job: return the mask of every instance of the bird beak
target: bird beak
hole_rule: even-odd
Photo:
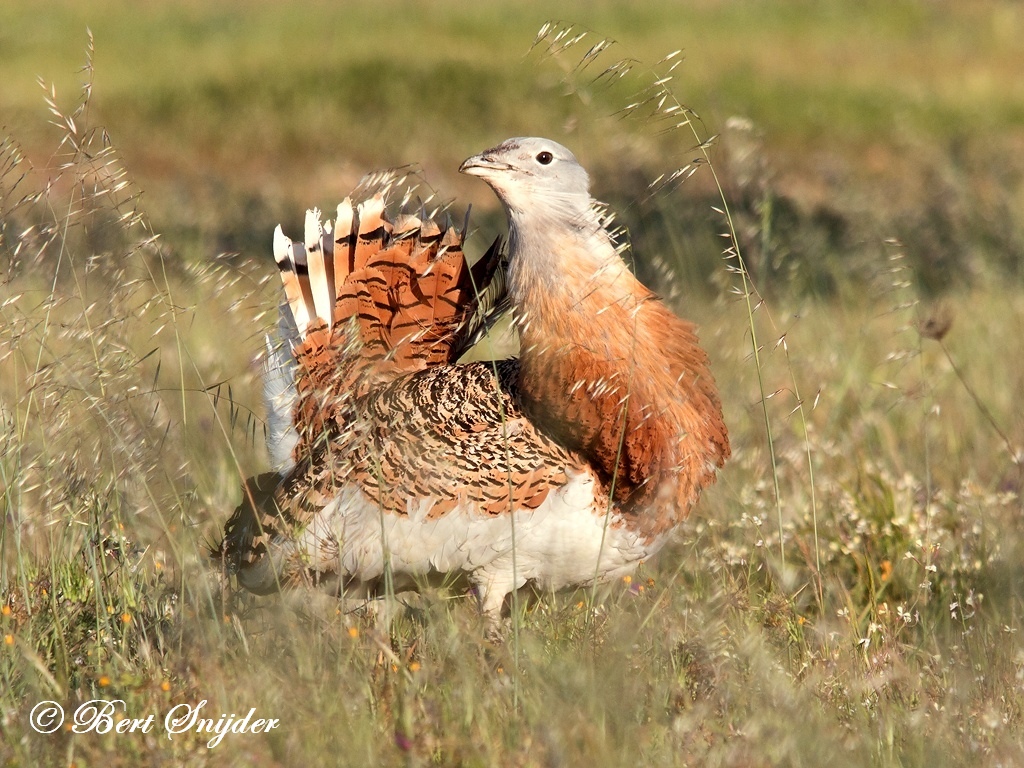
[[[510,170],[513,168],[507,163],[496,160],[489,150],[469,158],[462,163],[459,169],[460,173],[477,176],[486,177],[493,171]]]

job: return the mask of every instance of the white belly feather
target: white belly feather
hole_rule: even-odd
[[[431,500],[410,500],[407,515],[384,514],[357,489],[348,488],[319,514],[321,525],[332,533],[339,545],[341,574],[354,581],[373,581],[384,574],[385,551],[389,554],[392,573],[419,577],[432,573],[464,572],[488,592],[501,586],[506,591],[532,581],[544,589],[556,589],[618,577],[633,570],[639,561],[655,553],[665,541],[648,542],[619,523],[620,515],[600,513],[593,475],[581,472],[570,477],[569,483],[551,492],[538,508],[490,517],[474,509],[458,508],[436,519],[429,519]]]

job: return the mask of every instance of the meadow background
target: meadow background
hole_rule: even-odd
[[[580,3],[536,2],[67,2],[7,2],[0,11],[0,759],[4,765],[628,765],[1007,765],[1024,763],[1024,648],[1021,643],[1024,392],[1024,5],[993,0]],[[306,206],[332,207],[368,170],[416,162],[439,200],[474,205],[478,249],[503,226],[485,185],[456,174],[460,160],[511,135],[547,135],[572,147],[631,233],[636,271],[700,327],[724,401],[735,454],[673,548],[620,584],[523,601],[504,646],[487,643],[473,603],[442,591],[400,596],[386,623],[314,595],[252,599],[220,588],[205,555],[240,496],[240,478],[267,469],[258,381],[263,336],[274,324],[277,284],[268,244],[275,223],[298,235]],[[213,750],[196,734],[36,734],[27,721],[36,702],[53,699],[69,710],[93,698],[122,699],[133,718],[207,700],[207,714],[257,712],[283,722],[267,735],[230,735]],[[560,54],[532,43],[544,22],[561,19],[590,34]],[[595,42],[618,41],[587,68],[577,66]],[[625,57],[638,61],[623,77],[594,77]],[[649,185],[681,167],[696,170],[679,185]],[[673,97],[701,117],[678,129]]]

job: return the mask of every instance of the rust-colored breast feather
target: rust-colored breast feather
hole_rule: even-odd
[[[537,303],[523,333],[525,340],[520,383],[523,406],[531,419],[569,448],[580,452],[601,474],[626,512],[637,515],[638,524],[645,532],[656,533],[671,527],[688,514],[703,488],[713,482],[731,450],[717,390],[705,351],[700,347],[694,325],[680,319],[630,276],[630,294],[600,286],[575,291],[580,298],[560,309],[546,296],[546,304]],[[589,318],[591,322],[581,323],[575,318]]]
[[[576,348],[547,356],[527,357],[524,361],[522,405],[532,418],[565,444],[578,450],[610,480],[614,477],[615,497],[621,501],[650,476],[655,458],[653,447],[658,440],[656,420],[648,418],[632,383],[624,373],[585,349]]]

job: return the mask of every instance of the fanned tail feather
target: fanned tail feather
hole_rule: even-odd
[[[275,249],[289,307],[301,340],[293,350],[300,364],[299,389],[303,390],[302,378],[308,376],[312,389],[326,388],[336,394],[357,389],[358,380],[403,373],[454,362],[482,326],[490,310],[500,304],[503,280],[495,278],[502,260],[498,242],[471,268],[463,251],[463,234],[447,220],[443,226],[431,219],[402,213],[392,221],[387,215],[383,195],[378,193],[354,206],[348,198],[339,205],[336,220],[321,222],[319,210],[307,211],[304,247],[287,239],[279,229],[275,232]]]
[[[292,419],[297,399],[295,386],[296,362],[291,352],[292,343],[285,341],[294,338],[286,334],[295,329],[289,323],[285,323],[285,317],[291,322],[292,316],[287,312],[281,312],[281,341],[275,343],[270,336],[266,336],[266,355],[263,380],[263,396],[267,417],[267,447],[274,469],[282,475],[288,472],[294,464],[292,453],[299,436],[294,428]]]
[[[276,468],[286,472],[328,425],[344,426],[346,405],[381,379],[455,361],[484,335],[506,306],[503,253],[500,238],[471,267],[462,248],[469,214],[460,232],[447,217],[442,226],[423,211],[387,216],[386,187],[355,205],[349,197],[338,205],[334,221],[322,221],[319,208],[306,211],[303,242],[292,242],[278,225],[274,233],[274,254],[281,275],[286,299],[281,308],[281,346],[271,352],[268,346],[265,396],[269,417],[268,448]]]
[[[267,342],[264,397],[268,415],[268,448],[275,471],[246,484],[243,501],[228,524],[225,539],[216,552],[246,587],[258,593],[275,589],[281,573],[290,572],[284,561],[296,547],[277,547],[274,563],[267,560],[268,546],[304,532],[328,560],[338,554],[330,536],[311,530],[311,511],[278,505],[279,485],[299,463],[311,461],[323,436],[351,428],[359,396],[395,376],[453,363],[489,326],[489,317],[504,304],[503,256],[498,239],[472,267],[463,252],[464,233],[447,221],[440,225],[423,211],[388,216],[385,203],[386,179],[382,190],[355,204],[348,197],[338,205],[335,219],[324,221],[318,208],[306,212],[303,242],[294,242],[277,226],[272,244],[286,294],[280,310],[279,343]]]

